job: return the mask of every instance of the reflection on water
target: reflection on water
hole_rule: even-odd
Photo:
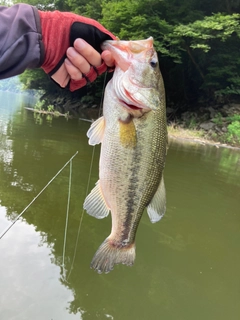
[[[0,281],[3,294],[0,297],[1,320],[48,319],[66,320],[71,319],[127,319],[201,320],[224,319],[238,320],[240,316],[240,282],[239,278],[240,260],[239,254],[240,232],[239,202],[240,190],[240,151],[192,144],[183,144],[171,141],[166,164],[165,177],[167,192],[167,213],[160,223],[151,224],[147,215],[142,218],[137,235],[137,258],[134,267],[118,266],[108,275],[99,275],[88,267],[96,250],[109,233],[111,226],[111,219],[97,220],[84,214],[73,270],[67,282],[63,275],[62,260],[69,179],[69,166],[65,169],[33,204],[0,242],[1,261],[0,266]],[[1,108],[0,115],[0,233],[19,214],[75,152],[80,151],[73,163],[71,198],[67,234],[65,266],[68,276],[72,264],[89,171],[92,149],[87,143],[86,132],[90,123],[62,118],[47,119],[41,116],[41,126],[31,112],[24,110],[23,106],[31,104],[27,97],[0,93]],[[99,148],[96,148],[90,190],[97,180]]]

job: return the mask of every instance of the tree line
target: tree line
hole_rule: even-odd
[[[71,11],[97,20],[122,40],[132,40],[148,38],[153,35],[155,47],[159,56],[160,66],[163,76],[169,105],[176,105],[191,108],[197,105],[221,104],[226,102],[240,100],[240,0],[132,0],[57,0],[53,3],[48,0],[43,0],[41,4],[34,0],[27,1],[42,10],[52,10]],[[46,76],[38,70],[28,71],[21,76],[21,80],[27,88],[42,89],[49,93],[55,89],[52,83],[46,82]],[[99,97],[102,86],[102,81],[98,81],[86,91],[92,97],[94,92],[98,93],[94,96]]]

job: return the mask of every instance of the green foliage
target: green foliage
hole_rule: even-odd
[[[80,0],[82,1],[74,0],[68,0],[66,1],[71,9],[71,11],[77,14],[91,18],[96,20],[100,20],[102,17],[102,10],[101,3],[102,5],[102,0]]]
[[[27,70],[22,74],[19,76],[20,80],[23,84],[25,89],[33,89],[48,90],[50,86],[49,87],[50,80],[49,80],[47,75],[44,73],[42,69],[37,69],[33,70]]]
[[[54,110],[54,106],[52,105],[48,105],[47,108],[48,113],[49,112],[53,112]]]
[[[196,129],[197,125],[197,122],[196,117],[191,117],[186,123],[186,127],[190,129],[191,130]]]
[[[54,113],[55,116],[58,116],[59,114],[59,112],[55,111],[54,105],[48,104],[46,100],[42,99],[44,100],[38,100],[34,106],[34,108],[35,110],[40,112],[43,111],[51,113]]]
[[[34,109],[40,111],[45,109],[46,101],[44,100],[38,100],[34,106]]]
[[[162,60],[166,69],[162,68],[168,97],[174,102],[185,101],[189,103],[199,100],[207,100],[228,99],[233,95],[240,95],[240,80],[238,71],[240,67],[239,47],[240,43],[240,14],[234,11],[238,6],[230,1],[203,1],[201,5],[196,0],[178,2],[174,0],[164,1],[122,1],[103,1],[103,16],[102,23],[122,39],[138,39],[153,36],[155,41],[155,46],[160,55],[160,63]],[[176,63],[182,64],[177,68]]]
[[[103,4],[103,18],[101,22],[110,30],[117,35],[120,39],[129,40],[143,39],[151,36],[154,37],[156,50],[167,56],[175,57],[175,53],[168,46],[169,44],[166,37],[172,30],[172,26],[165,20],[160,18],[160,13],[162,1],[135,1],[122,0],[120,1],[105,1]]]
[[[56,0],[54,3],[48,0],[44,0],[40,3],[35,0],[28,0],[24,2],[35,5],[42,10],[54,10],[71,11],[98,20],[108,29],[121,39],[125,40],[146,38],[153,36],[156,49],[159,55],[161,69],[163,74],[168,100],[174,104],[183,105],[194,105],[198,102],[212,103],[223,102],[240,98],[240,57],[239,53],[240,43],[240,0],[181,0],[131,0]],[[38,70],[25,72],[20,78],[26,88],[42,89],[48,93],[57,95],[60,91],[47,77],[44,73]],[[86,90],[88,97],[89,103],[96,103],[97,99],[101,99],[102,81],[100,80]]]
[[[40,2],[37,0],[24,0],[24,3],[32,5],[36,7],[40,10],[44,10],[42,11],[49,10],[57,10],[55,9],[62,11],[68,11],[70,10],[70,6],[68,4],[66,0],[56,0],[52,1],[46,0],[41,0],[41,2]],[[21,1],[16,0],[11,1],[14,3],[18,3]]]
[[[233,121],[232,123],[228,125],[227,129],[228,129],[227,137],[227,141],[230,142],[236,142],[240,143],[240,121]]]
[[[215,137],[213,133],[215,132],[211,133],[211,138],[218,140],[220,139],[223,142],[227,142],[233,145],[239,145],[240,141],[240,114],[234,114],[230,116],[224,117],[219,112],[212,121],[217,125],[221,127],[222,126],[228,124],[227,127],[227,132],[219,136],[215,133]]]
[[[222,113],[217,113],[215,117],[215,118],[212,119],[213,122],[218,125],[222,125],[223,123],[223,118],[221,114]]]
[[[43,123],[43,118],[42,114],[38,113],[34,113],[34,119],[36,124],[38,125],[42,125]]]
[[[231,37],[233,33],[236,33],[239,38],[240,32],[240,27],[239,22],[240,16],[239,14],[225,15],[218,13],[210,16],[186,25],[180,24],[174,28],[173,34],[171,36],[176,39],[188,41],[190,45],[189,46],[194,49],[200,49],[207,53],[211,48],[211,40],[219,39],[221,41],[225,41]]]
[[[235,114],[231,116],[229,116],[226,118],[227,120],[232,122],[236,121],[240,121],[240,114]]]

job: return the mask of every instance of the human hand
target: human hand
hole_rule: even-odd
[[[102,52],[101,45],[103,41],[108,40],[116,39],[114,35],[112,34],[100,24],[97,21],[70,13],[63,13],[58,11],[50,12],[45,12],[39,11],[41,23],[43,40],[45,51],[45,56],[44,61],[41,67],[47,73],[62,87],[69,87],[70,91],[76,90],[95,80],[97,76],[107,70],[107,66],[112,67],[114,64],[114,59],[109,51]]]
[[[98,72],[99,74],[105,71],[109,67],[114,67],[114,60],[110,51],[106,50],[101,54],[85,41],[79,38],[74,41],[73,47],[68,47],[66,54],[67,56],[64,62],[56,72],[51,76],[54,81],[58,83],[61,87],[65,88],[71,79],[72,85],[77,89],[85,85],[87,82],[85,77],[87,77],[91,82],[95,80],[97,76],[96,72],[92,66],[97,67],[99,71]]]

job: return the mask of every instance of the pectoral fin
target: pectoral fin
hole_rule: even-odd
[[[85,210],[86,210],[88,214],[98,219],[106,218],[109,213],[109,208],[108,208],[102,193],[99,181],[98,181],[95,186],[90,193],[86,198],[83,206]]]
[[[165,213],[166,209],[166,194],[163,176],[162,177],[162,178],[158,188],[153,198],[147,208],[147,212],[152,223],[158,222],[162,217]]]
[[[89,129],[87,133],[87,137],[89,138],[89,145],[94,145],[98,144],[102,142],[105,127],[105,123],[103,115],[102,117],[98,118],[97,120],[93,122]]]

